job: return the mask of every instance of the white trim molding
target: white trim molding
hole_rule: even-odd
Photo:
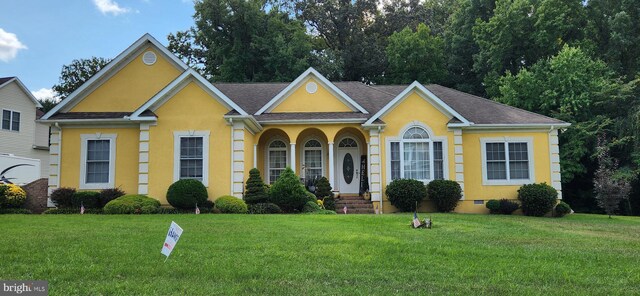
[[[551,129],[549,132],[549,148],[550,168],[551,186],[558,191],[558,199],[562,199],[561,169],[560,164],[559,142],[558,137],[558,129]]]
[[[80,172],[80,176],[79,189],[100,189],[113,188],[115,183],[116,148],[116,142],[117,134],[106,134],[97,133],[93,134],[81,134]],[[109,140],[109,173],[108,182],[104,183],[87,183],[86,179],[87,173],[87,151],[88,147],[87,143],[91,140]]]
[[[174,182],[180,180],[180,153],[181,143],[180,139],[184,137],[199,137],[203,138],[203,163],[202,182],[205,187],[208,187],[209,181],[209,149],[210,131],[207,130],[203,131],[195,131],[174,131],[174,147],[173,178]]]
[[[59,125],[53,125],[50,129],[51,132],[50,137],[49,162],[48,194],[49,197],[52,192],[56,189],[60,187],[60,165],[62,146],[62,131]],[[54,207],[55,205],[48,197],[48,207]]]
[[[232,132],[232,190],[231,195],[238,198],[242,198],[244,190],[245,152],[245,144],[244,140],[245,136],[245,125],[243,121],[234,121],[231,126]]]
[[[453,129],[454,137],[454,149],[455,181],[458,182],[462,190],[462,196],[461,200],[465,200],[464,189],[464,169],[463,146],[463,142],[462,129],[457,128]]]
[[[382,211],[382,188],[381,179],[380,136],[380,130],[376,129],[369,129],[369,152],[370,158],[368,159],[370,170],[370,178],[369,180],[370,184],[370,188],[371,200],[380,202],[380,211]]]
[[[150,124],[144,123],[140,123],[139,146],[139,151],[138,182],[138,194],[148,194],[149,174],[148,168],[149,164],[149,157],[150,135]]]
[[[535,183],[534,147],[533,137],[512,137],[504,136],[506,137],[486,138],[480,138],[481,149],[482,181],[482,185],[522,185]],[[489,180],[487,174],[486,143],[499,143],[505,145],[506,180]],[[529,179],[510,179],[509,158],[509,154],[508,145],[510,143],[526,143],[527,145]]]

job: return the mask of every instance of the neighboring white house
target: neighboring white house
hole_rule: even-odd
[[[26,171],[36,179],[49,176],[49,128],[47,125],[35,122],[44,114],[36,108],[42,107],[36,99],[20,80],[16,77],[0,77],[0,154],[5,155],[14,156],[18,159],[36,159],[40,161],[39,171],[34,171],[35,167],[24,167],[14,169],[23,177]],[[13,163],[12,162],[4,164],[0,163],[0,172],[6,168],[4,167]],[[24,160],[25,163],[32,164],[32,160]],[[1,159],[8,159],[6,156]]]

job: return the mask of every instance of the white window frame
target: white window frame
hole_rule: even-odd
[[[305,151],[314,150],[321,150],[321,176],[326,176],[325,174],[326,170],[325,166],[326,158],[325,160],[326,147],[324,143],[319,138],[315,137],[311,137],[305,139],[302,143],[302,149],[300,149],[300,176],[306,180],[305,154]],[[305,147],[307,143],[312,140],[318,141],[320,143],[320,147]]]
[[[205,187],[208,187],[209,181],[209,149],[210,131],[174,131],[174,162],[173,166],[174,168],[173,181],[175,182],[180,179],[180,152],[181,138],[186,137],[203,137],[203,173],[202,182]]]
[[[522,185],[535,183],[535,175],[533,150],[533,137],[499,137],[495,138],[480,138],[481,147],[482,175],[483,180],[482,184],[490,186],[495,185]],[[508,178],[504,180],[489,180],[487,174],[486,143],[499,143],[505,145],[506,176]],[[529,171],[529,179],[510,179],[509,156],[508,143],[527,143],[527,148]]]
[[[265,168],[266,174],[265,173],[267,185],[268,184],[272,184],[270,182],[270,151],[283,151],[283,149],[286,153],[286,163],[285,168],[290,165],[290,145],[286,139],[280,138],[276,137],[276,138],[271,139],[267,144],[265,148]],[[276,141],[280,141],[284,143],[285,144],[285,148],[270,148],[270,145]]]
[[[385,150],[386,180],[388,185],[392,181],[391,158],[391,142],[398,142],[400,151],[400,174],[401,178],[405,178],[404,173],[404,147],[403,143],[416,142],[429,142],[429,162],[430,164],[429,179],[419,180],[426,184],[433,181],[434,171],[435,171],[434,148],[433,142],[442,142],[443,162],[443,179],[449,179],[448,146],[448,136],[434,136],[434,132],[425,124],[418,121],[414,121],[403,128],[396,137],[386,137],[385,146]],[[406,132],[413,127],[418,127],[424,129],[429,136],[429,140],[404,140],[403,137]]]
[[[2,109],[2,115],[0,119],[0,129],[6,131],[14,132],[19,133],[22,126],[21,122],[22,116],[20,111],[13,110],[9,109]],[[6,111],[10,112],[9,121],[9,129],[6,129],[2,128],[2,124],[4,120],[4,111]],[[13,130],[13,121],[14,113],[18,113],[20,117],[20,119],[18,122],[18,130]]]
[[[80,173],[80,183],[79,189],[100,189],[115,188],[115,175],[116,153],[116,144],[117,134],[105,134],[97,133],[95,134],[81,134]],[[88,141],[91,140],[109,140],[109,181],[106,183],[86,183],[87,163],[87,157]]]

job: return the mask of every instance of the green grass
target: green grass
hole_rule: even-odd
[[[640,217],[616,217],[612,219],[599,215],[573,215],[561,219],[532,217],[449,214],[433,214],[435,228],[428,230],[415,230],[408,227],[412,215],[157,215],[134,216],[82,215],[0,215],[3,235],[0,245],[0,279],[48,280],[51,295],[178,295],[251,294],[296,295],[323,294],[341,295],[400,294],[410,295],[451,294],[525,295],[529,294],[598,295],[640,295]],[[168,226],[173,219],[185,230],[169,260],[165,263],[160,251]]]

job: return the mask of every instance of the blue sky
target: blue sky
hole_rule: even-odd
[[[87,58],[92,56],[113,58],[144,34],[149,33],[165,45],[168,43],[166,37],[169,33],[187,29],[193,25],[192,16],[194,12],[192,0],[65,0],[61,1],[41,0],[15,0],[2,2],[0,16],[0,77],[17,76],[38,97],[51,96],[50,88],[57,83],[62,66],[69,63],[74,59]]]

